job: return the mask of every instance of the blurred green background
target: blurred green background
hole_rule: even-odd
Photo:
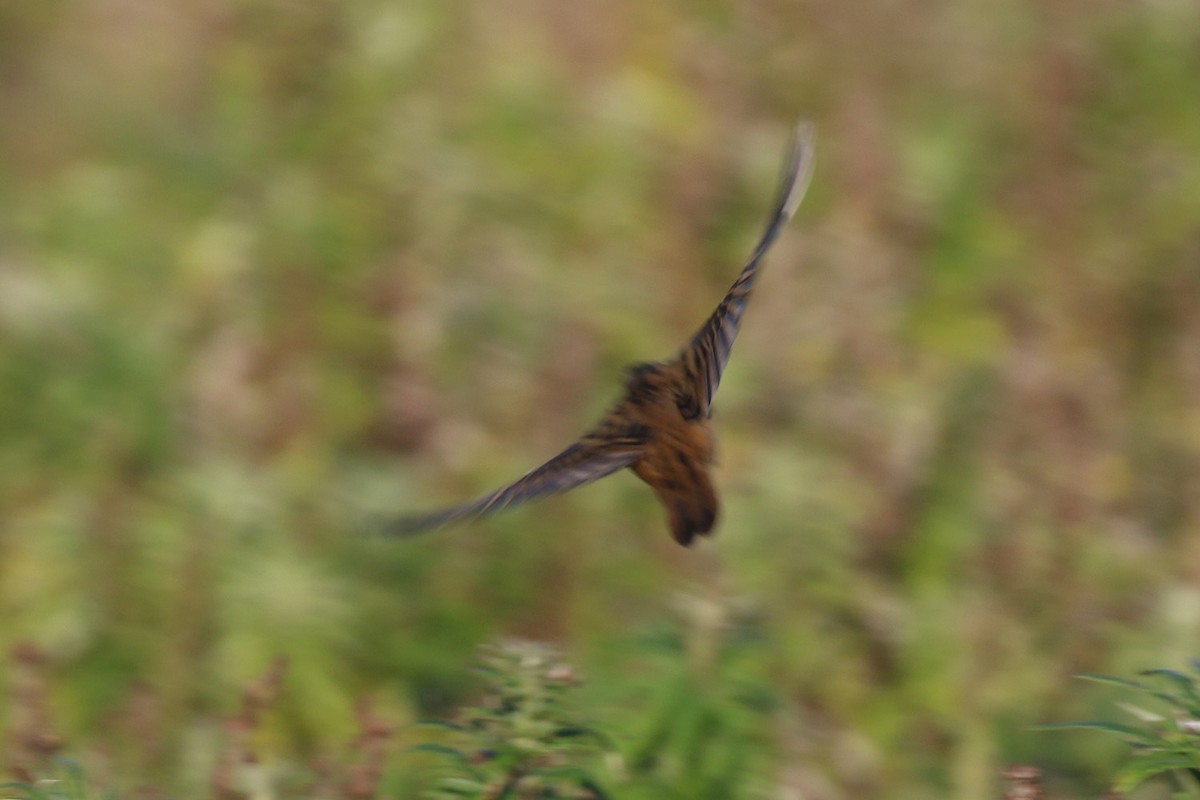
[[[409,0],[270,1],[20,0],[0,6],[0,649],[38,648],[54,726],[71,752],[120,784],[203,797],[222,718],[276,655],[290,658],[285,694],[257,736],[263,765],[283,775],[346,747],[359,697],[401,726],[388,778],[393,796],[412,796],[423,768],[401,753],[414,720],[445,716],[472,697],[475,647],[501,635],[556,642],[582,676],[585,714],[615,735],[634,772],[621,798],[994,798],[1000,764],[1023,760],[1046,768],[1055,798],[1098,796],[1123,749],[1096,736],[1030,732],[1031,723],[1113,714],[1110,697],[1070,675],[1179,665],[1200,648],[1200,6],[1191,0],[636,2]],[[789,127],[799,117],[819,124],[818,161],[810,195],[768,260],[716,403],[723,513],[715,539],[686,552],[670,541],[652,493],[628,472],[557,499],[424,538],[385,542],[361,535],[355,509],[418,511],[467,498],[524,473],[584,431],[618,394],[622,364],[670,356],[704,319],[739,270],[770,202]],[[27,711],[10,685],[0,712],[10,730]]]

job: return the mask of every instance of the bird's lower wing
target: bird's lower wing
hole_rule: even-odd
[[[391,521],[384,526],[387,533],[394,535],[407,535],[428,531],[459,520],[486,515],[518,504],[575,488],[608,475],[630,465],[643,454],[637,440],[594,440],[589,436],[574,444],[550,460],[509,485],[469,502],[429,514],[402,518]]]

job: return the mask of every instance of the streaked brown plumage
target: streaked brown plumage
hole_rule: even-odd
[[[479,516],[588,483],[627,467],[653,488],[666,509],[673,538],[682,545],[689,545],[696,535],[710,534],[718,514],[718,500],[708,472],[715,450],[710,418],[712,400],[724,369],[761,262],[775,239],[802,199],[811,176],[814,135],[812,124],[800,123],[794,131],[779,192],[767,225],[743,270],[711,316],[678,355],[670,361],[634,365],[628,370],[624,396],[591,431],[558,455],[511,484],[470,502],[427,515],[402,519],[388,526],[391,533],[409,534],[431,529],[463,518]]]

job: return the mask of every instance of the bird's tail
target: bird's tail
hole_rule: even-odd
[[[706,475],[702,473],[698,484],[688,487],[687,491],[658,489],[658,496],[667,510],[672,536],[680,545],[689,546],[697,535],[709,535],[713,528],[718,514],[718,502],[714,488]]]

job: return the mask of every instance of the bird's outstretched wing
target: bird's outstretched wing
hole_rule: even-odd
[[[726,364],[759,267],[765,255],[802,200],[811,178],[816,127],[807,122],[800,122],[794,130],[776,201],[765,228],[742,271],[713,313],[679,355],[687,379],[694,388],[694,395],[680,405],[687,417],[710,416],[712,399]]]
[[[512,483],[472,501],[436,512],[389,521],[384,526],[385,532],[394,535],[409,535],[435,529],[459,520],[486,515],[525,502],[568,490],[596,480],[628,466],[641,457],[649,432],[644,427],[626,422],[615,408],[597,427],[557,455]]]

